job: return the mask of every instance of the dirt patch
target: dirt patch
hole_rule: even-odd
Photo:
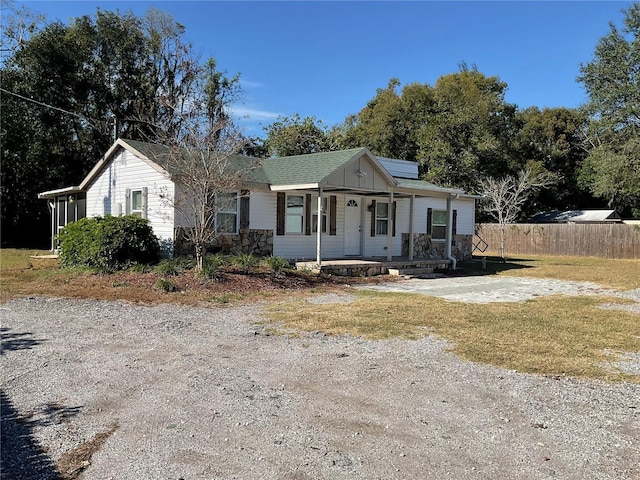
[[[74,480],[87,468],[91,465],[91,459],[94,454],[99,451],[104,444],[109,438],[120,426],[116,423],[109,427],[106,431],[98,433],[91,439],[81,444],[70,451],[64,453],[57,462],[57,467],[62,475],[63,480]]]

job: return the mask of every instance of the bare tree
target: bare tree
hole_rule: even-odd
[[[24,6],[16,7],[14,0],[0,0],[0,10],[3,12],[0,16],[0,25],[3,33],[0,36],[0,54],[16,51],[23,46],[25,42],[45,24],[45,16],[31,11]]]
[[[183,126],[183,136],[165,141],[166,150],[155,158],[170,173],[175,185],[175,192],[160,192],[163,201],[174,209],[183,240],[193,247],[198,271],[202,271],[204,255],[208,246],[225,233],[235,232],[238,224],[237,213],[241,195],[249,179],[249,175],[259,164],[258,159],[240,156],[246,139],[230,126],[228,120],[223,120],[214,125],[208,125],[205,132],[197,125]]]
[[[517,175],[508,175],[498,179],[491,177],[480,178],[479,185],[484,197],[481,207],[500,224],[500,254],[502,261],[506,261],[505,250],[505,231],[508,224],[513,223],[517,220],[524,205],[533,193],[542,188],[546,188],[557,181],[557,177],[547,172],[533,174],[530,168],[522,169]]]
[[[175,184],[175,192],[160,192],[164,202],[174,208],[182,234],[182,238],[194,248],[198,271],[202,270],[204,257],[208,245],[225,233],[235,232],[238,225],[238,208],[242,189],[246,186],[250,174],[259,164],[259,159],[241,156],[247,140],[238,130],[227,110],[237,91],[238,76],[228,79],[224,73],[215,70],[215,62],[211,60],[199,70],[193,93],[186,98],[181,95],[181,104],[175,106],[175,111],[180,113],[179,129],[168,133],[160,142],[165,148],[160,149],[156,159],[170,174]]]

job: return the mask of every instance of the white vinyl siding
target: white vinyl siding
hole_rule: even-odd
[[[155,235],[162,240],[174,241],[174,216],[173,209],[159,195],[174,197],[174,186],[172,182],[143,160],[126,150],[122,149],[114,155],[113,159],[88,187],[87,192],[87,217],[125,214],[127,210],[127,189],[130,193],[130,202],[134,200],[134,192],[138,191],[142,193],[143,189],[147,188],[147,215]],[[130,207],[137,206],[131,203]]]
[[[312,233],[311,235],[295,234],[275,235],[276,229],[277,194],[273,192],[252,192],[250,204],[251,228],[273,230],[274,255],[290,259],[316,259],[316,251],[317,233]],[[322,234],[322,244],[323,258],[344,258],[344,204],[345,200],[343,195],[337,195],[336,210],[336,235]],[[307,193],[312,194],[312,213],[317,206],[317,192],[299,192],[303,196]],[[325,196],[329,198],[332,194],[328,191]],[[327,225],[329,220],[327,217]]]
[[[275,236],[276,226],[277,196],[275,192],[253,191],[250,194],[249,211],[250,209],[250,229],[260,229],[273,230]]]
[[[452,208],[457,211],[456,233],[460,235],[473,235],[475,230],[475,201],[472,199],[458,199],[452,201]],[[414,233],[426,233],[427,209],[431,207],[434,213],[438,210],[446,211],[446,200],[434,198],[416,198],[414,206]],[[396,230],[399,232],[408,233],[408,225],[401,230]]]
[[[363,255],[370,257],[387,257],[387,244],[388,240],[386,234],[378,234],[374,237],[370,237],[372,214],[368,211],[365,212],[365,221],[362,227],[364,234],[364,250]],[[400,256],[402,253],[402,232],[408,232],[409,199],[405,198],[395,198],[396,206],[396,236],[392,236],[392,256]],[[374,198],[366,198],[365,204],[369,206]],[[380,197],[376,197],[376,202],[389,203],[380,199]],[[389,232],[392,233],[392,222],[389,221]],[[392,209],[389,207],[389,219],[391,221]]]
[[[457,210],[457,228],[456,235],[473,235],[475,231],[475,200],[471,199],[467,200],[465,199],[453,200],[453,208]]]

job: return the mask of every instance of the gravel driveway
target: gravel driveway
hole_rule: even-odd
[[[460,360],[438,339],[376,341],[313,334],[296,338],[269,335],[253,322],[260,320],[260,306],[206,309],[166,305],[149,307],[107,302],[36,298],[15,300],[2,305],[2,478],[56,478],[56,464],[68,478],[133,480],[148,479],[490,479],[640,479],[640,386],[528,375]]]

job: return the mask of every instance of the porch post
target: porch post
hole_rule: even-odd
[[[57,220],[55,205],[55,200],[48,202],[49,209],[51,213],[51,251],[54,252],[55,250],[55,240]]]
[[[408,246],[409,260],[413,261],[414,255],[414,247],[413,243],[414,227],[414,210],[415,194],[412,194],[410,198],[410,216],[409,233]]]
[[[392,189],[389,194],[388,213],[387,238],[387,261],[392,261],[392,245],[393,223],[395,221],[393,207],[394,193]]]
[[[450,194],[447,198],[446,202],[447,222],[446,226],[445,249],[445,255],[448,259],[452,261],[452,269],[455,270],[456,268],[456,259],[452,255],[452,232],[453,216],[452,201],[452,197]]]
[[[319,269],[322,264],[322,192],[322,187],[318,188],[317,205],[317,236],[316,261]]]

